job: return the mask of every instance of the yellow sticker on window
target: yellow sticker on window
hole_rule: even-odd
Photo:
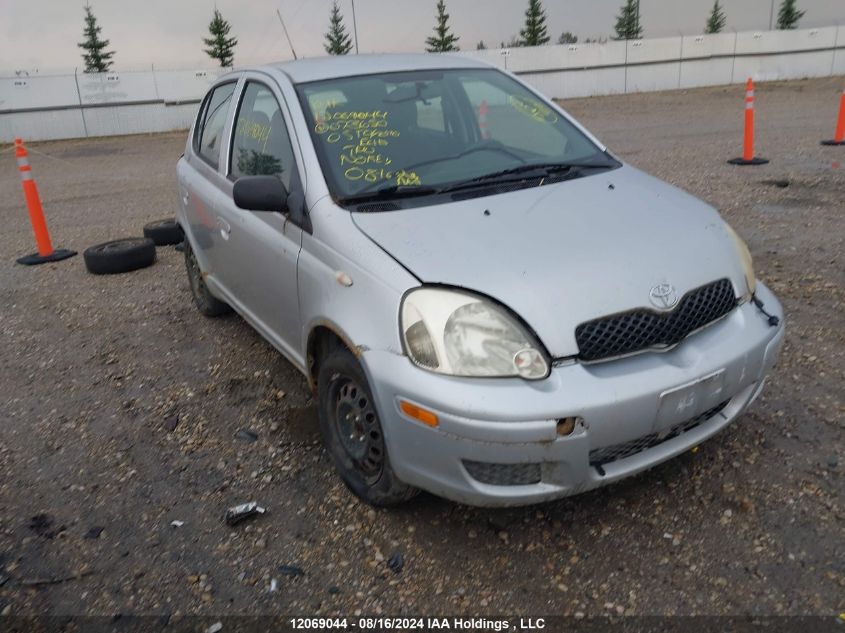
[[[539,101],[530,98],[514,95],[509,95],[509,103],[513,108],[538,122],[552,124],[558,122],[558,117],[554,111],[544,104]]]

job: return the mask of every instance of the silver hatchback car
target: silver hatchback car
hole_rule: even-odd
[[[621,162],[561,108],[509,74],[465,57],[439,55],[385,55],[313,59],[233,72],[221,78],[206,95],[177,168],[188,277],[197,307],[209,317],[234,309],[307,377],[315,393],[324,441],[343,482],[364,501],[382,506],[407,500],[420,488],[466,504],[503,506],[533,503],[582,492],[632,475],[694,447],[733,421],[758,396],[783,340],[782,308],[770,290],[755,278],[747,246],[710,206]]]

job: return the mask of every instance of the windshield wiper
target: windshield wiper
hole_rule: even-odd
[[[580,174],[582,169],[599,168],[612,168],[616,164],[608,163],[597,163],[558,162],[554,163],[544,163],[528,164],[494,172],[454,183],[444,188],[440,192],[451,192],[464,189],[492,184],[503,184],[523,181],[528,173],[537,172],[539,177],[545,177],[555,174],[570,174],[574,177]],[[519,176],[523,176],[519,178],[506,178],[510,176]]]
[[[440,190],[432,187],[413,185],[397,185],[393,184],[382,187],[373,191],[365,191],[338,198],[337,202],[341,204],[351,204],[375,200],[396,199],[411,197],[430,195],[440,193]]]

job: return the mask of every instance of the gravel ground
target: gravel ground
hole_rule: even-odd
[[[472,509],[426,495],[397,510],[375,510],[358,503],[338,481],[321,446],[307,382],[239,318],[204,319],[192,307],[181,254],[161,248],[156,266],[131,274],[100,278],[86,274],[82,258],[28,269],[12,261],[34,249],[12,153],[1,147],[0,328],[4,350],[0,359],[0,612],[16,614],[244,614],[421,613],[502,614],[833,614],[845,608],[845,510],[843,506],[843,432],[845,171],[845,148],[820,147],[819,140],[832,134],[842,79],[831,79],[757,85],[759,153],[773,161],[766,167],[739,168],[724,162],[740,153],[743,86],[567,101],[564,105],[624,159],[717,205],[751,246],[758,274],[780,295],[787,312],[788,336],[781,360],[763,395],[745,416],[699,449],[615,486],[546,505],[506,510]],[[31,158],[56,246],[78,249],[108,239],[139,234],[143,223],[173,214],[176,205],[175,166],[186,135],[177,134],[33,144]],[[230,529],[220,519],[227,505],[254,499],[269,507],[268,515]],[[397,552],[405,561],[398,574],[387,563]],[[256,433],[257,441],[237,439],[241,428]]]

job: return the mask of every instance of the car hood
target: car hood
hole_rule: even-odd
[[[546,186],[451,203],[389,212],[351,214],[358,228],[424,283],[452,285],[488,295],[516,312],[538,336],[553,358],[576,355],[575,326],[589,320],[641,307],[650,307],[649,292],[659,284],[672,284],[679,295],[720,278],[730,278],[739,297],[745,290],[744,271],[733,239],[715,209],[680,190],[626,165],[618,169]]]

